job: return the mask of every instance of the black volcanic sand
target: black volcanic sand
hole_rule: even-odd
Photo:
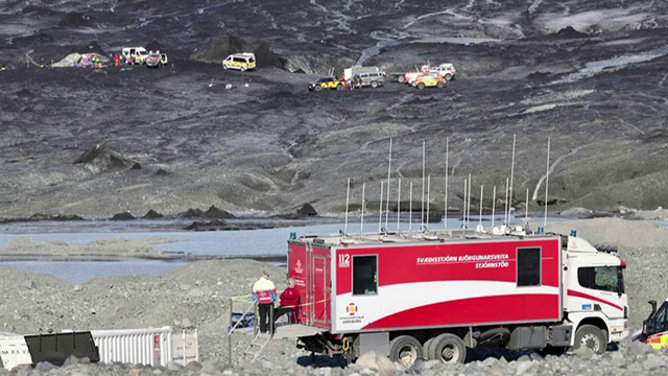
[[[108,217],[128,211],[137,217],[152,209],[167,216],[213,205],[230,213],[251,210],[290,213],[308,201],[322,215],[344,212],[347,178],[351,178],[351,207],[360,208],[362,183],[366,183],[366,202],[379,203],[381,181],[386,180],[389,139],[393,138],[393,177],[390,202],[396,202],[397,178],[402,177],[402,201],[408,201],[409,183],[413,183],[413,202],[422,198],[422,141],[427,140],[427,174],[431,175],[430,200],[433,210],[443,210],[446,137],[450,137],[450,168],[449,209],[462,208],[463,179],[472,174],[474,200],[484,184],[484,206],[490,208],[492,187],[497,186],[497,211],[503,203],[505,179],[510,173],[512,134],[518,134],[512,203],[520,209],[529,188],[531,211],[541,210],[547,138],[551,136],[550,210],[560,211],[575,207],[612,211],[621,206],[646,210],[668,205],[668,164],[666,119],[666,30],[666,3],[544,2],[456,2],[445,5],[438,1],[377,3],[367,0],[351,3],[323,0],[312,3],[260,2],[224,3],[122,0],[112,11],[109,4],[76,0],[60,5],[42,0],[30,3],[11,0],[0,5],[0,65],[9,68],[0,72],[0,214],[4,217],[28,217],[35,213],[65,213],[87,217]],[[390,72],[411,70],[416,64],[453,62],[459,74],[444,90],[422,90],[390,83],[379,89],[309,93],[307,84],[333,67],[337,70],[361,60]],[[40,68],[73,52],[100,51],[117,54],[122,46],[149,45],[169,54],[170,64],[162,69],[57,69]],[[250,72],[223,71],[217,59],[229,52],[230,41],[244,40],[239,48],[254,48],[272,67]],[[90,163],[71,163],[99,144],[109,148]],[[212,65],[187,59],[200,51],[211,57]],[[220,50],[208,51],[217,36],[224,38]]]

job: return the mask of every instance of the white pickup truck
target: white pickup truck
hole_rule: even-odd
[[[454,78],[456,74],[456,70],[453,64],[448,63],[444,63],[437,66],[424,65],[418,70],[410,72],[405,73],[403,76],[399,76],[397,80],[401,83],[405,83],[411,85],[415,82],[418,77],[427,74],[439,75],[443,77],[446,81],[450,81]]]

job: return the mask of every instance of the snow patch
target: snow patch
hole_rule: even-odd
[[[571,83],[583,79],[591,77],[604,72],[614,72],[625,68],[630,65],[650,61],[668,54],[668,45],[659,48],[644,52],[622,55],[612,58],[587,63],[584,68],[561,79],[553,82],[550,84]]]
[[[633,14],[633,9],[604,9],[602,10],[593,10],[564,16],[556,13],[551,13],[543,14],[538,18],[537,23],[543,25],[544,28],[551,32],[556,32],[571,25],[576,30],[582,31],[593,25],[599,25],[603,30],[610,31],[616,31],[621,29],[630,24],[639,24],[650,16],[648,13],[641,12]]]

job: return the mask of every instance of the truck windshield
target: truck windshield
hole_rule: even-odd
[[[601,266],[603,267],[582,267],[578,269],[578,281],[581,286],[590,289],[620,293],[624,293],[623,269],[619,267]]]

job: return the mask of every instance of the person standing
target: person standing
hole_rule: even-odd
[[[120,64],[120,56],[117,54],[115,54],[114,59],[115,66],[118,67]]]
[[[268,272],[264,271],[263,270],[261,278],[253,285],[253,299],[258,305],[260,317],[260,333],[267,333],[267,326],[269,310],[273,308],[273,304],[276,298],[276,289],[272,281],[270,281]],[[273,327],[273,323],[269,324]]]
[[[296,281],[293,277],[288,280],[288,286],[280,296],[280,306],[275,310],[274,315],[274,322],[283,315],[287,313],[291,313],[290,321],[294,323],[297,318],[297,310],[300,303],[300,296],[298,291],[296,287]]]

